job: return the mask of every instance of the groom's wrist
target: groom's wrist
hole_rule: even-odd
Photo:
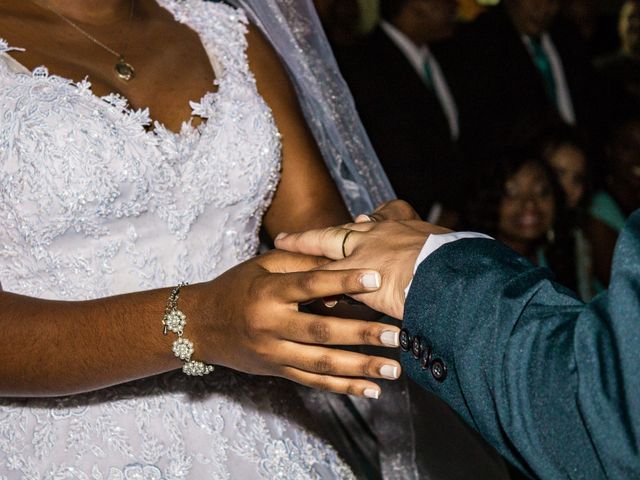
[[[420,265],[424,261],[439,248],[448,243],[467,238],[482,238],[491,239],[493,238],[482,233],[472,232],[448,232],[450,233],[438,234],[430,234],[426,240],[414,264],[411,279],[413,278]],[[405,299],[408,294],[412,284],[412,279],[405,289]]]

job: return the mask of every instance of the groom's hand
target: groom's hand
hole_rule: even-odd
[[[401,320],[404,312],[405,290],[411,281],[416,260],[429,234],[449,233],[447,229],[417,220],[394,221],[386,218],[397,215],[397,203],[393,202],[385,208],[377,210],[369,222],[362,216],[357,218],[360,223],[347,224],[342,226],[308,231],[296,234],[282,234],[277,237],[275,243],[277,248],[316,256],[322,256],[336,261],[320,267],[326,270],[337,270],[366,268],[381,272],[381,288],[374,292],[352,295],[353,297],[374,309]]]

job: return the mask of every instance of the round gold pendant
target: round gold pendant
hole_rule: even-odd
[[[115,70],[119,78],[125,81],[129,81],[135,77],[135,71],[132,65],[128,63],[122,58],[115,64]]]

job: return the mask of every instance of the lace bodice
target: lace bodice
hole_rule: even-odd
[[[258,94],[245,57],[244,16],[224,6],[197,1],[165,2],[179,21],[186,23],[199,33],[216,72],[218,90],[191,104],[193,113],[208,121],[197,129],[185,123],[178,135],[157,124],[150,131],[148,110],[130,110],[125,99],[116,95],[99,98],[92,93],[89,81],[76,83],[49,74],[44,66],[26,75],[6,54],[0,57],[0,108],[3,113],[0,125],[0,216],[3,225],[0,234],[0,281],[6,290],[48,298],[83,299],[174,284],[179,280],[205,281],[256,252],[259,221],[277,184],[281,144],[270,112]]]
[[[156,123],[151,130],[148,110],[130,110],[125,99],[116,95],[97,98],[87,80],[77,83],[50,74],[44,66],[29,72],[8,55],[12,46],[0,42],[0,281],[4,290],[42,298],[79,300],[209,279],[256,253],[260,221],[279,180],[281,144],[271,112],[259,95],[246,58],[246,19],[243,12],[222,4],[195,0],[160,0],[160,4],[198,33],[216,72],[216,90],[191,103],[192,113],[207,120],[197,127],[185,123],[177,134]],[[169,374],[89,394],[51,400],[0,400],[0,478],[172,479],[193,478],[349,478],[350,472],[334,451],[315,435],[293,389],[278,380],[250,377],[219,368],[209,379],[188,379],[179,374]]]

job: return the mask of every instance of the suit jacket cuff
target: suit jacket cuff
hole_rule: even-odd
[[[533,267],[528,261],[498,242],[482,238],[461,239],[442,246],[419,266],[405,304],[404,329],[411,342],[411,348],[401,354],[403,369],[418,384],[441,397],[467,421],[478,428],[468,408],[465,396],[477,394],[485,401],[492,382],[492,352],[498,352],[495,345],[508,340],[496,336],[494,332],[511,332],[511,328],[500,324],[500,318],[512,320],[513,316],[496,314],[506,289],[515,298],[514,309],[526,302],[530,286],[550,277],[548,270]],[[480,387],[475,392],[462,391],[462,384],[468,383],[466,378],[459,378],[460,374],[486,376],[486,385],[476,382]],[[462,369],[457,368],[457,362],[463,362]]]

